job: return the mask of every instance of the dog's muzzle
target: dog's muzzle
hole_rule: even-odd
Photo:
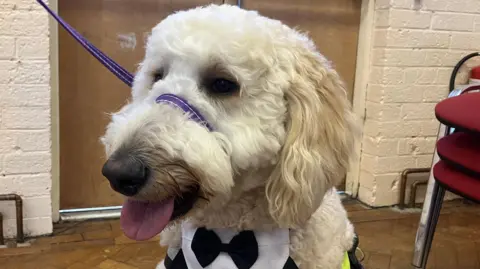
[[[102,173],[109,181],[114,190],[127,196],[132,196],[136,195],[148,180],[149,170],[140,160],[135,159],[130,156],[112,156],[105,164],[102,169]],[[183,98],[173,94],[162,94],[156,98],[156,103],[166,103],[182,110],[188,115],[190,119],[206,127],[209,131],[213,131],[212,127],[205,119],[197,109],[191,105]]]

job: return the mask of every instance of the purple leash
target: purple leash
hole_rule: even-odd
[[[181,97],[173,94],[162,94],[156,98],[156,103],[166,103],[177,107],[181,109],[185,112],[189,114],[190,119],[194,120],[194,121],[203,125],[210,131],[211,131],[215,130],[211,126],[197,109],[188,103],[188,101]]]
[[[51,16],[53,16],[58,23],[74,38],[92,55],[98,60],[109,70],[121,80],[130,87],[132,86],[134,78],[132,74],[118,64],[98,49],[85,38],[66,22],[49,8],[45,2],[41,0],[36,1],[45,8]]]

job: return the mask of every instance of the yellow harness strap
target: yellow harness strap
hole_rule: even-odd
[[[346,252],[344,256],[344,260],[342,266],[342,268],[340,269],[351,269],[350,264],[349,258],[347,253]]]

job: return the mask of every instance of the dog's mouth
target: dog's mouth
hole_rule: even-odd
[[[122,209],[120,222],[124,233],[128,238],[139,241],[147,240],[155,236],[164,230],[167,225],[172,221],[184,215],[190,211],[198,198],[199,187],[195,186],[190,192],[184,193],[180,196],[172,197],[159,202],[132,200],[134,199],[127,199],[124,204]]]

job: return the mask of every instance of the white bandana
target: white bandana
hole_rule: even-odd
[[[288,229],[275,229],[267,232],[254,231],[255,236],[258,243],[258,258],[251,269],[283,269],[289,257],[289,246],[290,242]],[[204,268],[199,263],[191,247],[192,241],[197,228],[187,221],[182,224],[182,249],[188,269],[230,269],[237,268],[228,253],[221,253],[211,264]],[[214,231],[224,244],[228,244],[237,233],[231,229],[225,228],[212,230]]]

